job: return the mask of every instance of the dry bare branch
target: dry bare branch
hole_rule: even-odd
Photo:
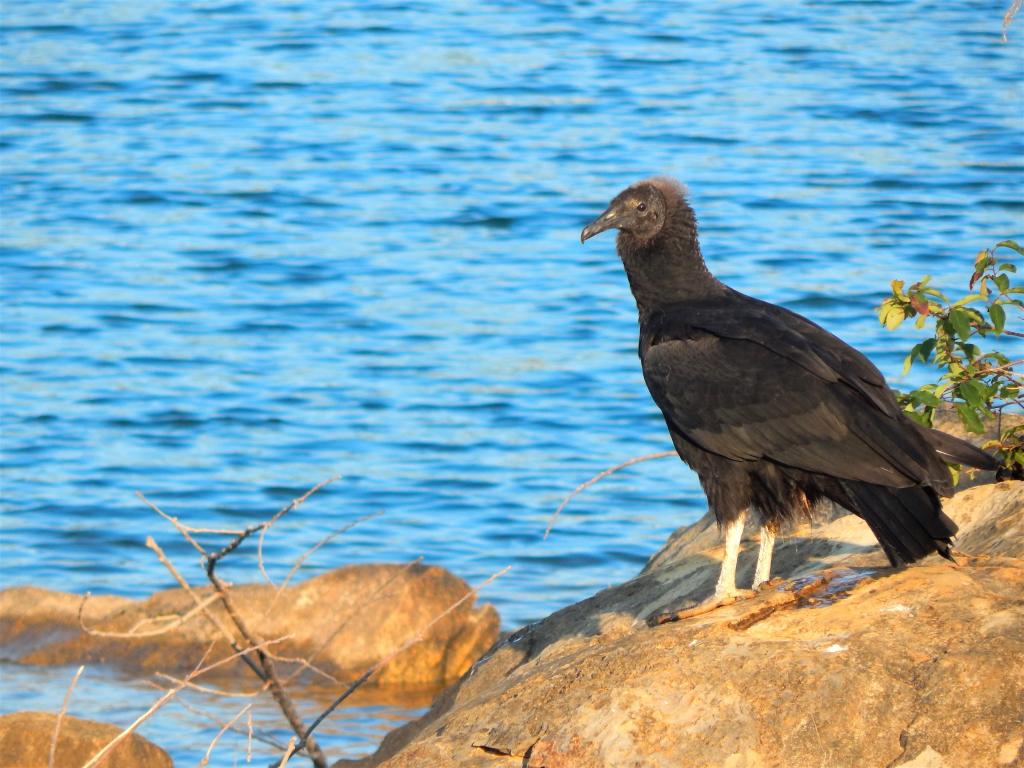
[[[251,763],[252,757],[252,743],[254,738],[253,717],[252,711],[250,708],[247,719],[247,739],[246,760],[246,764]]]
[[[255,652],[256,660],[262,672],[261,678],[267,682],[271,693],[289,724],[298,736],[306,730],[300,716],[278,675],[273,659],[261,649],[262,642],[256,634],[252,632],[236,607],[228,588],[215,572],[216,565],[220,558],[233,551],[234,547],[221,549],[217,557],[211,556],[207,559],[206,566],[208,578],[220,597],[222,604],[241,635],[252,647]],[[326,768],[327,763],[326,759],[315,741],[305,740],[302,745],[316,768]]]
[[[136,496],[160,516],[172,524],[193,548],[203,556],[207,555],[206,551],[190,534],[188,527],[178,521],[178,519],[163,512],[156,504],[152,502],[140,491],[136,491]]]
[[[307,659],[310,664],[315,661],[331,642],[348,624],[356,614],[349,614],[329,633],[321,643]],[[367,598],[367,602],[372,602],[382,593],[396,582],[399,577],[407,573],[409,569],[422,562],[424,557],[420,556],[409,562],[381,585]],[[301,667],[289,677],[286,682],[290,682],[302,672]]]
[[[162,564],[164,564],[182,588],[190,595],[197,606],[201,604],[202,600],[176,568],[152,537],[148,536],[146,540],[146,546],[154,552]],[[207,608],[202,608],[203,614],[218,630],[237,654],[242,654],[244,650],[237,641],[233,634],[221,620],[211,611]],[[243,662],[262,680],[262,671],[247,655],[239,655]],[[154,505],[149,505],[165,518],[168,517]]]
[[[250,692],[234,692],[186,681],[169,674],[161,672],[157,672],[154,676],[166,680],[175,685],[183,685],[192,690],[210,695],[228,698],[253,698],[258,696],[267,690],[267,684],[265,683],[257,690]]]
[[[71,681],[67,690],[60,710],[56,720],[50,746],[48,762],[48,768],[53,768],[56,753],[56,749],[62,724],[63,719],[67,711],[72,694],[76,684],[79,678],[85,669],[85,665],[81,665],[76,672]]]
[[[296,664],[299,668],[293,673],[284,679],[283,683],[287,684],[293,681],[302,671],[307,670],[333,683],[338,684],[341,682],[338,678],[313,664],[306,659],[301,657],[292,657],[279,655],[268,651],[267,653],[277,662],[289,664]]]
[[[154,714],[181,691],[186,685],[180,685],[168,690],[131,724],[104,746],[84,764],[81,768],[92,768],[97,765],[120,743],[129,736],[146,720]],[[233,654],[209,665],[203,666],[216,644],[212,642],[194,669],[182,680],[185,684],[214,669],[222,666],[238,658],[240,654]],[[264,646],[278,643],[290,638],[290,635],[263,642]],[[244,649],[243,653],[261,650],[259,648]]]
[[[309,557],[323,546],[339,536],[349,531],[358,524],[382,515],[384,511],[378,511],[361,516],[330,533],[299,556],[296,560],[278,589],[271,603],[271,607],[282,592],[287,586],[291,579]]]
[[[317,491],[339,478],[333,477],[319,483],[281,509],[268,520],[248,527],[214,554],[204,553],[205,567],[208,579],[217,593],[226,612],[240,634],[252,647],[261,672],[260,676],[268,685],[270,692],[288,723],[302,743],[302,748],[310,758],[316,768],[326,768],[327,761],[315,740],[308,737],[312,730],[306,728],[293,702],[284,687],[272,656],[262,650],[260,638],[248,626],[235,605],[227,584],[216,575],[216,567],[219,561],[234,551],[253,533],[260,531],[258,558],[260,569],[268,579],[262,560],[262,542],[266,531],[285,514],[299,506]]]
[[[217,556],[222,556],[236,547],[247,537],[257,530],[260,531],[257,549],[257,558],[259,570],[269,584],[274,585],[265,568],[263,558],[263,546],[266,533],[277,521],[287,513],[295,509],[303,503],[311,496],[326,486],[340,479],[341,475],[336,475],[315,485],[301,496],[294,499],[287,505],[280,510],[268,520],[254,526],[250,526],[242,536],[225,547],[227,551]]]
[[[130,725],[98,751],[91,759],[84,764],[82,768],[91,768],[101,762],[109,752],[113,750],[118,744],[134,732],[141,724],[175,696],[184,686],[179,686],[174,689],[166,691],[146,712],[141,715]],[[190,673],[188,679],[196,675],[197,671],[203,664],[213,648],[213,644],[211,644],[200,660],[196,667]]]
[[[512,566],[506,566],[476,586],[467,591],[464,595],[435,617],[411,638],[373,665],[357,679],[351,683],[345,691],[340,695],[316,718],[299,740],[296,749],[302,749],[309,741],[314,730],[346,699],[389,662],[413,645],[423,640],[426,634],[435,624],[448,615],[471,597],[475,598],[479,591],[489,584],[509,571]]]
[[[250,709],[247,727],[244,729],[236,725],[228,729],[243,735],[247,735],[250,743],[247,752],[247,762],[251,761],[251,741],[256,740],[267,744],[280,751],[287,749],[285,744],[259,729],[253,726],[252,713]],[[210,721],[219,726],[223,726],[225,721],[181,699],[176,699],[175,703],[194,714]],[[168,690],[151,681],[147,681],[149,685],[161,690]]]
[[[227,730],[231,728],[240,717],[247,712],[251,712],[252,705],[250,702],[229,721],[221,729],[210,743],[204,756],[198,765],[198,768],[204,768],[208,765],[211,754],[217,743]]]
[[[296,751],[296,742],[297,736],[292,736],[278,765],[278,768],[283,768],[288,762],[293,753]]]
[[[1013,21],[1016,14],[1020,9],[1022,4],[1022,0],[1013,0],[1006,12],[1003,19],[1002,36],[1002,40],[1005,44],[1008,40],[1007,33],[1009,27]]]
[[[632,458],[612,467],[604,470],[578,486],[564,499],[549,519],[543,538],[547,539],[559,515],[571,499],[587,488],[604,478],[622,469],[638,463],[677,455],[675,451],[664,451]]]
[[[91,628],[85,625],[83,615],[85,606],[92,594],[88,592],[83,595],[77,614],[79,627],[90,636],[113,638],[137,638],[158,636],[169,632],[185,623],[201,612],[218,599],[216,594],[210,595],[185,614],[154,617],[149,617],[142,619],[126,632],[110,632]],[[170,623],[157,629],[146,631],[138,631],[138,628],[155,621],[169,621]]]

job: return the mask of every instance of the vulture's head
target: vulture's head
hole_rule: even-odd
[[[660,232],[670,212],[676,197],[681,197],[682,193],[677,184],[666,179],[652,179],[632,185],[615,197],[605,211],[581,231],[581,243],[607,229],[616,228],[642,241],[651,240]]]

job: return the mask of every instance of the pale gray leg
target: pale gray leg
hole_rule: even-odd
[[[752,587],[753,589],[757,589],[762,583],[767,582],[770,578],[770,574],[772,555],[776,536],[774,532],[766,526],[762,525],[760,533],[760,546]]]
[[[741,539],[747,514],[745,509],[736,519],[726,524],[724,532],[725,544],[725,551],[722,563],[719,579],[717,583],[713,599],[737,594],[736,583],[736,571]]]

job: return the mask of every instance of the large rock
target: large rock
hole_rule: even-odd
[[[946,503],[947,513],[961,524],[959,567],[934,556],[901,571],[890,569],[865,524],[851,516],[796,530],[779,542],[776,572],[806,577],[831,567],[834,579],[801,601],[785,604],[792,594],[777,587],[763,590],[756,598],[677,622],[650,628],[648,615],[707,597],[717,576],[722,551],[716,529],[706,521],[679,533],[637,578],[556,613],[506,639],[441,696],[425,716],[390,734],[373,757],[351,765],[413,767],[559,768],[720,766],[751,768],[784,766],[889,767],[1021,766],[1024,759],[1024,482],[1010,482],[967,490]],[[750,574],[754,552],[744,552],[740,574]]]
[[[466,583],[442,568],[418,565],[359,565],[336,569],[280,591],[268,585],[239,585],[230,590],[247,627],[264,640],[289,637],[270,648],[278,656],[306,659],[320,669],[341,679],[352,679],[394,651],[423,630],[425,637],[395,657],[373,678],[377,684],[434,685],[456,680],[497,639],[500,621],[492,605],[475,606],[469,599],[426,630],[430,623],[470,590]],[[233,652],[211,622],[201,614],[166,633],[131,638],[103,636],[82,631],[78,615],[84,597],[25,586],[0,592],[0,650],[6,657],[30,664],[108,663],[135,674],[157,671],[186,673],[194,667],[212,642],[217,643],[208,663]],[[181,589],[162,591],[141,602],[117,598],[92,598],[86,602],[81,622],[94,633],[153,632],[164,621],[185,615],[196,606],[192,598]],[[218,600],[209,606],[220,624],[234,628]],[[241,662],[225,666],[220,675],[235,673]],[[195,590],[203,600],[211,593],[209,588]]]
[[[48,768],[50,751],[57,718],[55,714],[36,712],[20,712],[0,717],[0,768]],[[65,715],[61,722],[52,768],[79,768],[123,731],[120,727]],[[103,768],[171,768],[173,763],[169,755],[157,746],[137,734],[131,734],[111,751],[102,763]]]

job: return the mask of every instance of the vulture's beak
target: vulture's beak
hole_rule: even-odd
[[[604,231],[617,226],[619,219],[619,214],[612,206],[597,218],[583,229],[581,233],[581,243],[594,236]]]

